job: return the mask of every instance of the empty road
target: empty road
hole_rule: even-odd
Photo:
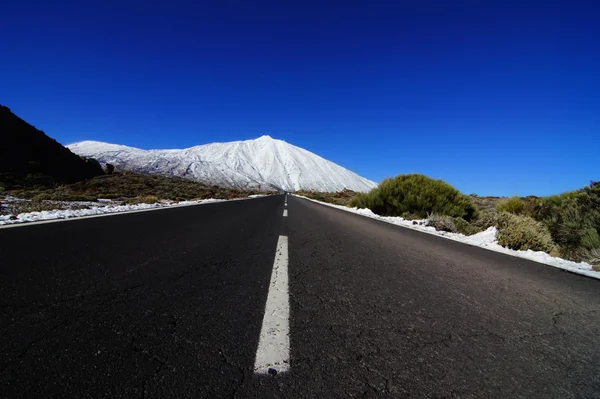
[[[600,398],[600,281],[539,264],[395,226],[291,196],[278,196],[0,229],[0,398],[76,398],[80,397],[199,398],[499,397]]]

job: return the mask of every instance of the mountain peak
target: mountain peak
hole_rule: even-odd
[[[245,189],[255,189],[259,186],[265,190],[269,189],[290,191],[311,190],[332,192],[341,190],[345,188],[364,192],[376,187],[375,183],[360,176],[315,154],[290,144],[282,145],[283,141],[274,139],[268,135],[264,135],[259,138],[233,142],[207,144],[179,150],[145,150],[104,143],[86,143],[69,146],[76,154],[93,157],[102,163],[109,163],[121,170],[131,170],[137,172],[180,176],[202,182],[206,184]]]

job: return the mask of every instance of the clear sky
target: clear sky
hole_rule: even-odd
[[[491,0],[390,1],[195,1],[162,0],[50,1],[4,0],[0,12],[0,103],[63,144],[89,139],[147,148],[180,148],[212,142],[248,139],[267,134],[311,151],[375,181],[403,173],[422,173],[448,182],[464,192],[485,195],[544,195],[579,188],[600,176],[600,0],[495,1]]]

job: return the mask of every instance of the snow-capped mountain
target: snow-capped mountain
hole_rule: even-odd
[[[291,191],[303,190],[330,191],[339,191],[345,189],[364,192],[376,187],[376,183],[354,173],[313,153],[280,140],[273,139],[269,136],[263,136],[254,140],[207,144],[179,150],[146,150],[125,146],[93,141],[84,141],[66,146],[76,154],[97,159],[102,164],[109,163],[121,170],[130,170],[135,172],[179,176],[207,184],[246,189],[256,189],[259,184],[262,189],[271,189]]]

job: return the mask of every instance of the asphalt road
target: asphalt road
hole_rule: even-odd
[[[558,269],[376,221],[294,197],[288,198],[288,215],[284,218],[284,196],[271,197],[4,229],[0,229],[0,392],[2,398],[96,397],[217,398],[224,397],[339,398],[358,397],[546,397],[565,398],[600,397],[600,281],[564,272]],[[254,366],[279,236],[288,236],[289,266],[289,371],[274,375],[256,374]]]

